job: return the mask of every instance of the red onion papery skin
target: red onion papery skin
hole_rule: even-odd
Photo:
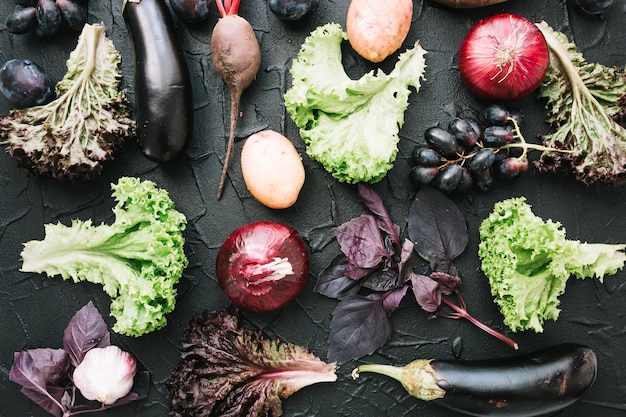
[[[473,94],[481,98],[502,101],[516,100],[528,95],[538,87],[547,72],[550,60],[549,50],[544,36],[534,23],[523,17],[511,14],[498,14],[482,20],[472,27],[462,42],[459,52],[459,72],[464,83]]]
[[[257,312],[267,312],[276,310],[286,305],[300,294],[308,282],[309,266],[309,256],[304,242],[295,229],[281,223],[268,221],[260,221],[246,224],[232,232],[219,249],[216,261],[216,273],[219,285],[230,300],[236,305],[247,310]],[[271,278],[272,263],[276,258],[284,260],[283,265],[294,272],[277,278]]]

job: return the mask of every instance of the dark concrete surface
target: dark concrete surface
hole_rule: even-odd
[[[135,143],[129,142],[98,178],[87,182],[63,183],[32,176],[16,167],[14,159],[0,151],[0,417],[20,417],[48,415],[19,392],[19,386],[7,379],[15,351],[40,347],[61,347],[63,330],[74,313],[91,299],[106,317],[110,301],[98,286],[19,272],[22,243],[43,237],[43,224],[93,218],[95,223],[112,221],[109,184],[124,174],[149,179],[168,190],[178,209],[188,217],[187,247],[190,263],[180,283],[177,306],[165,329],[136,339],[112,334],[112,342],[135,355],[153,377],[149,398],[141,403],[105,412],[103,416],[164,417],[168,414],[164,384],[179,358],[178,341],[187,320],[204,309],[220,309],[229,305],[214,277],[214,261],[219,245],[233,229],[253,220],[278,220],[297,228],[311,251],[311,281],[299,298],[280,312],[244,317],[271,337],[303,345],[325,359],[331,312],[337,302],[313,293],[316,276],[339,251],[331,229],[361,213],[354,187],[338,183],[306,155],[296,128],[285,111],[282,96],[290,85],[289,66],[305,37],[317,26],[332,21],[344,24],[348,0],[323,0],[313,15],[300,22],[287,23],[277,19],[262,0],[243,0],[239,13],[250,21],[261,44],[262,61],[257,80],[243,95],[238,134],[240,138],[267,127],[285,133],[302,153],[308,178],[296,205],[280,212],[263,207],[246,190],[237,161],[242,142],[238,140],[228,182],[221,201],[215,200],[228,123],[229,103],[227,89],[211,67],[210,32],[218,17],[213,3],[210,21],[178,27],[193,80],[195,117],[194,138],[185,158],[173,166],[159,166],[142,157]],[[419,39],[427,52],[426,80],[419,93],[411,95],[394,168],[374,189],[384,198],[393,219],[403,226],[415,193],[408,181],[411,151],[428,126],[449,121],[451,111],[473,112],[485,105],[471,96],[459,81],[455,54],[467,30],[481,18],[500,12],[517,13],[537,22],[543,20],[572,38],[589,61],[626,67],[626,5],[620,0],[603,17],[584,17],[567,7],[564,0],[511,0],[496,6],[468,11],[447,10],[424,0],[415,0],[413,22],[405,46]],[[513,184],[498,185],[488,193],[454,198],[468,222],[469,246],[457,263],[464,275],[462,291],[474,316],[501,330],[505,330],[478,264],[478,225],[497,201],[514,196],[526,196],[538,215],[562,222],[570,238],[593,242],[626,242],[625,187],[584,186],[570,178],[539,174],[532,170]],[[568,340],[587,344],[596,350],[600,366],[596,383],[583,400],[558,415],[565,417],[626,416],[626,309],[626,272],[621,272],[600,282],[571,280],[561,302],[562,312],[559,321],[547,323],[543,334],[523,333],[514,335],[524,352]],[[356,362],[350,362],[338,368],[338,383],[307,387],[283,402],[285,417],[306,416],[410,416],[451,417],[457,414],[408,396],[397,382],[371,376],[354,382],[349,374]],[[462,320],[431,319],[414,304],[393,314],[393,339],[366,361],[403,364],[417,358],[453,358],[460,345],[460,360],[481,359],[511,355],[509,348]],[[0,60],[28,58],[43,65],[55,82],[65,74],[65,61],[75,42],[75,35],[67,34],[44,40],[32,35],[11,35],[0,22]],[[108,34],[122,54],[123,85],[132,96],[132,62],[128,35],[121,16],[121,0],[90,0],[89,21],[107,24]],[[527,116],[522,127],[527,138],[549,132],[542,103],[532,96],[513,104]],[[346,58],[351,73],[360,74],[373,67],[350,53]],[[12,0],[0,2],[0,21],[15,8]],[[0,99],[0,115],[9,112],[8,101]],[[393,57],[380,64],[386,70],[395,62]]]

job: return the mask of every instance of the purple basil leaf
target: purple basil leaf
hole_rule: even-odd
[[[378,269],[369,274],[366,279],[362,281],[362,286],[371,290],[379,292],[385,292],[392,290],[396,288],[400,285],[400,281],[398,271],[394,269],[388,269],[384,270]]]
[[[73,316],[64,332],[63,343],[64,349],[68,352],[73,366],[77,366],[82,360],[86,352],[95,347],[105,347],[110,345],[110,334],[106,324],[96,307],[95,307],[91,301],[83,307]]]
[[[24,395],[47,412],[56,417],[61,417],[68,408],[67,405],[61,405],[67,402],[62,398],[67,394],[64,388],[49,385],[47,393],[43,393],[37,390],[22,387],[21,392]]]
[[[392,329],[390,320],[383,306],[382,295],[374,294],[372,298],[358,295],[351,295],[341,300],[333,312],[330,328],[328,359],[339,364],[371,354],[386,343],[391,336]]]
[[[400,228],[392,222],[391,218],[380,196],[369,186],[363,183],[358,183],[358,195],[362,206],[366,212],[375,216],[380,229],[384,231],[391,236],[394,244],[398,247],[400,247],[400,240],[399,236]]]
[[[335,228],[334,231],[342,251],[347,257],[351,265],[361,268],[375,268],[387,254],[381,233],[373,216],[369,215],[362,215],[352,219]]]
[[[422,187],[417,194],[409,211],[408,226],[407,230],[409,238],[414,242],[416,251],[424,260],[429,260],[432,254],[446,254],[450,260],[453,260],[465,250],[468,242],[468,234],[465,220],[455,204],[442,193],[430,187]]]
[[[430,313],[437,311],[441,303],[441,292],[439,288],[439,283],[424,275],[413,273],[411,275],[411,280],[412,290],[416,299],[416,300],[423,310]]]
[[[435,272],[443,272],[452,275],[458,275],[459,273],[458,269],[445,254],[441,253],[437,254],[431,254],[429,258],[429,262],[431,270]]]
[[[344,272],[348,262],[347,258],[343,253],[335,257],[331,262],[319,275],[314,290],[316,292],[327,297],[342,300],[346,295],[355,294],[360,290],[360,283],[346,276]]]
[[[344,270],[344,275],[350,279],[357,282],[370,274],[376,268],[365,268],[356,266],[348,262]]]
[[[410,258],[413,252],[414,247],[414,243],[408,239],[405,239],[402,246],[400,258],[401,258],[401,264],[405,264]]]
[[[35,365],[35,361],[29,351],[14,352],[14,361],[10,370],[9,376],[9,380],[23,386],[21,392],[48,412],[58,417],[64,413],[61,406],[47,390],[45,376]],[[56,409],[60,410],[57,413]]]
[[[448,295],[452,294],[461,284],[461,278],[457,276],[451,275],[447,273],[441,272],[433,272],[430,274],[430,278],[436,281],[439,285],[439,289],[443,294]]]
[[[409,287],[408,285],[404,285],[395,289],[385,296],[383,300],[383,306],[389,317],[399,306],[401,301],[404,297]]]
[[[33,361],[33,365],[43,376],[46,383],[54,385],[58,384],[64,380],[69,378],[70,364],[69,356],[64,349],[38,348],[27,350]]]

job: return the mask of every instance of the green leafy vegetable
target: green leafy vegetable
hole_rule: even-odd
[[[106,37],[105,26],[86,24],[78,40],[77,46],[66,61],[67,73],[56,85],[57,99],[45,105],[13,110],[6,116],[0,119],[0,138],[7,147],[7,152],[18,160],[18,165],[38,174],[58,179],[78,179],[95,176],[101,172],[103,163],[111,158],[113,153],[125,139],[135,135],[135,122],[130,117],[130,110],[124,92],[118,89],[121,76],[119,66],[121,57],[111,40]]]
[[[504,323],[513,331],[532,329],[537,332],[543,332],[543,323],[547,320],[556,320],[560,313],[558,297],[564,293],[567,281],[572,275],[580,279],[594,276],[602,282],[604,276],[614,274],[623,267],[626,261],[625,244],[584,243],[576,240],[567,240],[565,231],[560,223],[549,220],[545,221],[533,213],[530,206],[523,197],[505,200],[495,204],[493,212],[481,223],[479,230],[481,240],[478,253],[482,264],[482,269],[489,280],[491,291],[504,317]]]
[[[112,298],[111,313],[117,320],[112,330],[125,335],[138,336],[161,328],[166,325],[166,314],[174,310],[176,298],[175,286],[188,262],[183,250],[184,240],[182,233],[186,226],[186,217],[176,210],[166,191],[156,187],[155,183],[131,177],[122,177],[117,184],[112,184],[113,196],[117,202],[113,210],[115,217],[113,224],[93,225],[91,220],[73,220],[71,226],[60,224],[45,224],[45,240],[27,242],[21,254],[23,260],[22,271],[44,273],[50,276],[59,275],[64,279],[71,278],[74,282],[85,281],[103,285],[104,291]]]
[[[341,44],[348,37],[338,24],[330,23],[315,29],[305,41],[292,65],[292,87],[285,94],[286,109],[300,130],[300,134],[307,147],[307,154],[320,163],[339,181],[350,183],[367,182],[374,183],[381,180],[392,167],[397,153],[398,133],[403,123],[411,86],[418,89],[425,70],[425,51],[418,43],[411,49],[401,54],[395,67],[387,76],[382,70],[369,72],[357,80],[350,79],[342,64]]]
[[[548,122],[556,128],[555,132],[543,137],[544,146],[568,152],[545,152],[538,162],[538,169],[543,172],[573,173],[578,180],[588,184],[595,183],[620,184],[626,182],[626,129],[617,122],[624,123],[626,96],[626,74],[623,70],[586,62],[574,43],[569,42],[566,36],[543,22],[537,25],[544,35],[551,51],[551,62],[547,73],[539,89],[539,96],[547,99]]]
[[[301,346],[265,338],[260,331],[248,330],[238,327],[238,316],[224,310],[219,312],[205,311],[191,319],[182,337],[182,360],[167,382],[170,417],[190,416],[225,417],[245,416],[250,417],[270,416],[277,417],[282,414],[281,401],[302,388],[317,383],[336,381],[336,365],[325,363]]]

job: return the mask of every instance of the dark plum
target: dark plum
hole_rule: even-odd
[[[34,29],[37,25],[37,13],[35,7],[20,7],[18,6],[13,13],[9,14],[6,19],[6,25],[8,32],[16,34],[24,34]]]
[[[64,22],[68,29],[78,32],[81,32],[88,19],[88,12],[87,5],[74,0],[56,0],[56,6],[60,12],[63,23]]]
[[[487,147],[499,147],[504,145],[510,142],[514,139],[514,135],[512,130],[505,126],[490,126],[484,129],[482,139],[483,145]]]
[[[442,169],[437,178],[436,183],[436,188],[445,193],[449,193],[455,190],[458,186],[463,178],[463,173],[464,171],[462,166],[458,164],[454,163],[449,165]]]
[[[32,61],[24,59],[13,59],[6,62],[0,69],[0,92],[14,105],[21,108],[44,104],[50,101],[54,96],[49,77],[41,67]]]
[[[571,0],[575,7],[584,14],[590,15],[594,15],[603,13],[613,5],[614,0]]]
[[[473,174],[481,172],[488,168],[492,166],[496,158],[493,149],[489,148],[483,148],[477,152],[471,159],[468,165],[469,171]]]
[[[472,125],[468,120],[462,118],[456,117],[451,120],[448,126],[448,131],[455,137],[458,142],[464,146],[469,147],[475,145],[479,138],[480,134]]]
[[[441,163],[441,157],[439,153],[435,150],[431,148],[424,146],[417,146],[414,150],[412,154],[412,158],[415,165],[428,166],[428,167],[437,166]]]
[[[453,135],[445,129],[434,125],[426,130],[424,136],[427,143],[433,148],[438,151],[443,155],[450,155],[455,153],[459,149],[459,145]]]
[[[436,167],[418,166],[414,166],[411,170],[409,174],[409,179],[412,185],[417,189],[423,185],[427,185],[432,184],[437,177],[439,173],[439,169]]]
[[[211,0],[170,0],[170,5],[174,13],[181,21],[190,22],[199,22],[208,19],[209,15],[209,8]]]
[[[36,9],[37,13],[36,13],[38,25],[37,28],[39,33],[44,36],[50,36],[54,35],[58,32],[62,22],[61,12],[56,6],[54,0],[39,0]]]
[[[267,0],[267,3],[271,11],[279,18],[283,20],[299,20],[315,9],[319,5],[319,0]]]

